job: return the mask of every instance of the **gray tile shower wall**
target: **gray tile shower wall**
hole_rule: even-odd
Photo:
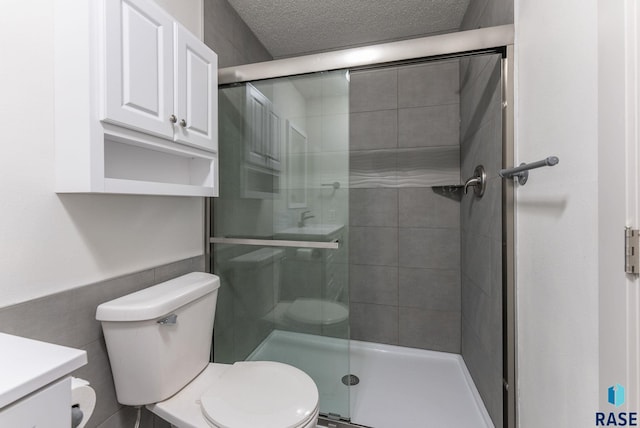
[[[495,426],[502,427],[502,281],[501,178],[496,175],[501,166],[502,140],[502,122],[500,68],[501,60],[500,55],[461,59],[461,172],[463,177],[472,176],[476,165],[485,165],[488,181],[484,196],[480,198],[463,198],[461,209],[462,349],[462,355]]]
[[[100,323],[95,320],[95,311],[99,304],[184,274],[191,271],[204,271],[204,256],[199,256],[116,278],[92,284],[0,309],[0,331],[25,337],[85,350],[88,355],[88,364],[74,372],[73,376],[88,380],[96,392],[97,400],[96,407],[87,427],[114,428],[127,428],[134,425],[135,415],[131,408],[122,407],[117,401],[109,362]],[[145,411],[142,428],[170,427],[167,423]]]
[[[488,188],[483,199],[463,201],[461,216],[462,240],[461,251],[462,265],[462,354],[487,409],[496,427],[503,427],[502,398],[501,273],[501,181],[495,174],[501,166],[501,113],[500,62],[494,55],[460,59],[460,71],[461,169],[463,177],[471,176],[476,164],[483,163],[489,175]],[[470,2],[461,25],[461,31],[514,23],[514,0],[479,0]]]
[[[459,138],[460,134],[458,60],[351,73],[350,91],[350,192],[349,211],[351,335],[352,339],[460,353],[461,310],[460,249],[460,203],[434,193],[431,186],[460,184]]]

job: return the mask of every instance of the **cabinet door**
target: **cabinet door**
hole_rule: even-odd
[[[255,165],[262,166],[266,166],[267,164],[265,153],[266,151],[265,147],[267,143],[269,126],[270,101],[259,91],[251,85],[247,83],[246,112],[245,145],[246,157],[246,161]]]
[[[282,129],[281,120],[279,116],[272,110],[268,112],[269,122],[269,130],[268,135],[269,137],[265,149],[265,155],[267,159],[267,167],[272,170],[279,171],[281,170],[281,159]]]
[[[105,5],[105,79],[103,120],[144,132],[172,139],[174,132],[170,117],[174,112],[173,85],[174,79],[173,60],[173,22],[170,16],[153,3],[143,0],[106,0]]]
[[[217,151],[217,55],[202,42],[176,22],[175,26],[176,76],[175,93],[177,122],[175,137],[175,141],[211,151]]]

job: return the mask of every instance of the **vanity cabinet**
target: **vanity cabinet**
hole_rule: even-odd
[[[0,410],[0,426],[9,427],[31,427],[68,428],[71,424],[71,377],[66,378],[44,388]]]
[[[151,0],[100,0],[85,2],[69,0],[55,0],[55,55],[56,191],[60,193],[124,193],[157,195],[218,196],[217,55]]]
[[[0,369],[0,427],[51,428],[68,428],[71,424],[72,384],[70,373],[87,363],[86,351],[66,347],[1,333],[0,334]]]

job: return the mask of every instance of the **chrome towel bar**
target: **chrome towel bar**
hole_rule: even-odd
[[[532,169],[548,166],[556,166],[559,162],[559,158],[555,156],[550,156],[545,159],[527,164],[528,163],[522,163],[517,167],[506,169],[502,169],[498,172],[501,177],[508,178],[517,177],[519,185],[523,185],[527,183],[529,172],[528,171]]]
[[[211,237],[209,241],[215,244],[227,244],[248,245],[270,247],[288,247],[303,248],[326,249],[340,249],[340,240],[335,240],[323,242],[313,241],[303,241],[281,240],[257,239],[229,238],[221,237]]]

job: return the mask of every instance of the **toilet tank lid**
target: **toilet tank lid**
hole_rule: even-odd
[[[96,320],[101,321],[141,321],[155,319],[169,314],[176,309],[218,289],[220,284],[219,278],[211,274],[200,272],[193,272],[139,291],[99,305],[96,312]]]

